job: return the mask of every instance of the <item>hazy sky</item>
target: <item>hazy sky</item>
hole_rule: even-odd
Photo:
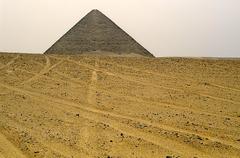
[[[141,44],[156,56],[221,56],[240,57],[240,0],[117,0],[24,0],[0,0],[0,51],[38,53],[42,53],[84,16],[93,9],[98,9],[101,11],[127,32]]]

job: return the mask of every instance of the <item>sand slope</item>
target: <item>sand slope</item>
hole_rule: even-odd
[[[0,158],[52,157],[75,158],[97,157],[104,158],[120,158],[131,157],[135,158],[172,157],[200,158],[204,157],[213,158],[239,157],[240,153],[240,60],[199,59],[181,58],[162,58],[114,57],[85,56],[30,55],[16,54],[0,54]]]

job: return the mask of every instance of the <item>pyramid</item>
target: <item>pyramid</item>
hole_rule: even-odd
[[[118,26],[106,16],[98,10],[93,10],[89,13],[58,40],[44,53],[47,54],[79,54],[93,52],[110,52],[114,54],[122,55],[135,54],[150,57],[155,57]]]

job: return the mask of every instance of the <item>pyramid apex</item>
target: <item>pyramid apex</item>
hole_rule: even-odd
[[[91,10],[88,14],[93,15],[100,14],[104,14],[102,12],[97,9],[95,9]]]
[[[94,9],[90,12],[101,12],[97,9]]]

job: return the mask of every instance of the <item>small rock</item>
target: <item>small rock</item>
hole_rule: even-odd
[[[202,140],[204,140],[199,136],[198,135],[197,139]]]

